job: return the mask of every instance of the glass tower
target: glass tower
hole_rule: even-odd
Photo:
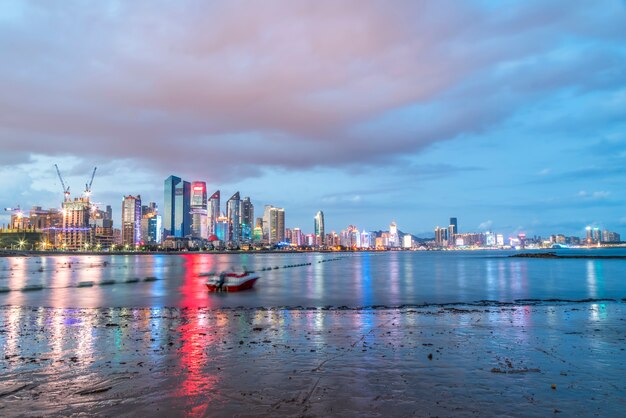
[[[190,208],[191,192],[191,187],[190,183],[175,176],[169,176],[164,183],[164,213],[163,217],[164,237],[173,236],[177,238],[181,238],[190,234],[191,220]]]
[[[241,238],[240,211],[240,193],[236,192],[227,202],[226,210],[229,227],[229,236],[231,241],[235,242],[239,242]]]
[[[321,246],[325,244],[325,232],[324,219],[324,215],[322,211],[318,211],[314,219],[314,233],[316,237],[317,245],[321,245]]]

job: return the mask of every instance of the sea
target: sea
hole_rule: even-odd
[[[558,301],[616,299],[626,298],[626,259],[566,259],[510,258],[521,251],[488,250],[482,251],[408,251],[321,253],[257,253],[210,254],[192,253],[142,255],[67,255],[0,258],[0,306],[75,308],[146,307],[205,308],[210,309],[233,308],[329,308],[399,307],[414,305],[492,303],[518,303],[522,301]],[[202,273],[245,270],[255,271],[261,276],[253,290],[235,293],[208,293]],[[551,251],[564,255],[626,256],[626,249],[563,249]]]

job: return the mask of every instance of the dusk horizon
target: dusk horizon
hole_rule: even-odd
[[[458,217],[460,232],[494,231],[505,234],[584,236],[587,225],[623,233],[626,142],[626,33],[622,28],[626,5],[623,1],[606,1],[599,8],[587,2],[475,2],[395,3],[393,9],[377,2],[298,3],[268,2],[260,6],[237,2],[185,3],[132,2],[65,3],[7,2],[0,13],[0,59],[7,64],[0,69],[0,145],[0,206],[60,208],[64,196],[53,165],[58,164],[74,196],[79,196],[95,165],[98,169],[93,188],[93,200],[113,207],[116,224],[120,220],[123,195],[141,195],[143,201],[163,204],[163,179],[172,174],[189,181],[207,181],[207,190],[250,197],[258,210],[267,204],[285,208],[287,227],[311,231],[316,211],[324,210],[328,230],[340,231],[350,225],[367,230],[386,230],[394,220],[402,232],[432,237],[435,226],[447,227],[448,217]],[[0,224],[9,224],[10,212],[0,212]]]

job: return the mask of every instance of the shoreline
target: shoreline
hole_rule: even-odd
[[[173,309],[60,309],[16,307],[0,307],[0,355],[0,413],[4,415],[86,415],[303,416],[525,416],[619,416],[623,411],[625,360],[623,334],[626,306],[622,303],[503,307],[466,310],[457,309],[341,311],[297,311]]]

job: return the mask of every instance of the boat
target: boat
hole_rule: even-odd
[[[235,273],[226,273],[225,281],[221,289],[219,288],[220,276],[221,275],[213,273],[207,274],[201,274],[201,276],[207,276],[208,278],[206,285],[209,291],[214,292],[220,291],[233,292],[251,289],[259,278],[259,276],[253,272],[247,271],[241,274]]]

